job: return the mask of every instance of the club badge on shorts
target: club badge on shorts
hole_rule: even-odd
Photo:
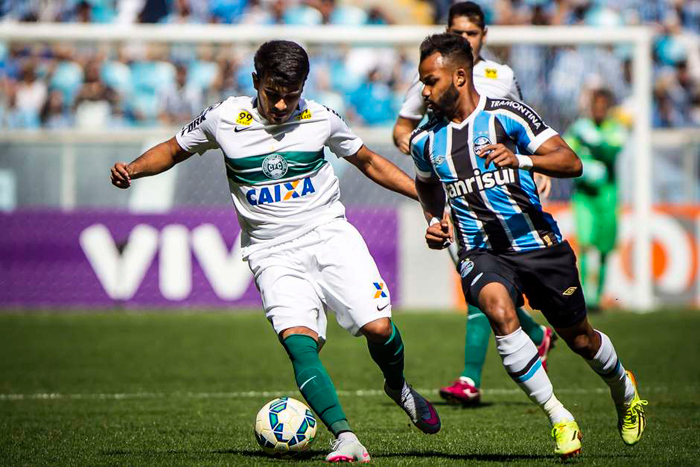
[[[460,276],[463,278],[467,276],[474,268],[474,264],[472,260],[471,260],[467,258],[460,264]]]
[[[268,178],[277,180],[281,178],[287,173],[288,169],[288,163],[282,155],[278,154],[271,154],[264,159],[262,163],[262,168],[263,172]]]

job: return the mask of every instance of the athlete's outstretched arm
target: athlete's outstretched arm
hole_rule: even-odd
[[[439,181],[423,180],[416,178],[415,184],[419,199],[423,209],[425,217],[429,224],[425,237],[430,249],[443,249],[447,247],[452,240],[452,226],[445,212],[445,195],[442,185]]]
[[[131,180],[143,177],[155,175],[168,170],[176,164],[189,158],[192,154],[182,149],[174,137],[164,142],[159,144],[148,150],[132,162],[128,164],[121,162],[116,163],[111,170],[111,180],[112,184],[119,188],[124,189],[128,188],[131,184]]]
[[[404,172],[388,160],[370,150],[364,144],[357,153],[352,156],[345,157],[346,160],[354,165],[369,178],[381,186],[415,200],[419,200],[413,180]]]
[[[404,154],[409,154],[409,143],[411,135],[420,122],[420,120],[414,120],[399,116],[396,121],[393,130],[393,140],[396,147]]]
[[[546,140],[537,150],[534,156],[517,156],[503,144],[488,145],[482,148],[479,156],[486,159],[486,168],[492,163],[498,167],[523,168],[531,168],[533,172],[541,173],[556,178],[569,178],[581,176],[583,167],[580,159],[564,140],[558,134]]]

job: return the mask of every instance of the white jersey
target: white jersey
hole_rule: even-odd
[[[289,241],[306,233],[318,226],[337,218],[344,218],[345,209],[340,200],[339,183],[330,164],[324,159],[324,147],[328,146],[338,157],[355,155],[363,145],[362,140],[354,134],[335,112],[313,101],[300,100],[298,107],[287,122],[280,124],[271,124],[260,115],[254,98],[247,97],[232,97],[206,109],[176,135],[177,143],[186,151],[202,154],[209,149],[222,149],[229,186],[242,230],[241,240],[244,259],[261,248]]]
[[[473,68],[473,80],[477,92],[491,98],[505,98],[518,101],[523,100],[513,71],[509,66],[488,60],[481,59]],[[419,76],[417,72],[411,85],[408,89],[399,113],[400,117],[415,120],[421,120],[427,111],[422,95],[423,85],[419,80]]]

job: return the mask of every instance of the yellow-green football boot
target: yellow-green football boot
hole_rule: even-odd
[[[566,421],[553,425],[551,436],[555,441],[555,454],[559,455],[563,461],[581,453],[581,443],[582,435],[580,429],[575,421]]]
[[[632,372],[626,371],[627,375],[630,379],[635,389],[634,397],[629,406],[624,408],[618,412],[618,427],[621,436],[625,444],[630,445],[634,445],[639,442],[646,426],[646,419],[644,410],[644,406],[648,404],[648,400],[642,400],[639,396],[637,389],[637,382]]]

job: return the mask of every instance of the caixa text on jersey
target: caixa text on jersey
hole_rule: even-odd
[[[310,177],[269,186],[254,187],[246,193],[246,197],[250,205],[257,205],[268,204],[287,201],[293,199],[305,196],[316,192]]]

